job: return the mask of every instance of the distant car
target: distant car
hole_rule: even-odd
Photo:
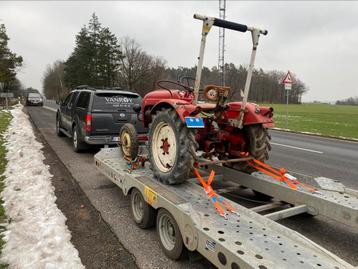
[[[41,94],[37,93],[29,93],[26,98],[26,106],[35,105],[39,106],[43,106],[43,96],[42,98]]]
[[[110,145],[119,143],[119,135],[121,127],[127,123],[132,123],[135,127],[138,134],[145,134],[148,130],[143,127],[142,123],[139,119],[140,115],[141,101],[141,96],[135,93],[121,90],[117,88],[99,89],[86,86],[80,86],[74,90],[62,101],[58,102],[59,106],[56,117],[56,131],[59,137],[65,135],[72,138],[74,151],[78,152],[85,149],[90,145]]]

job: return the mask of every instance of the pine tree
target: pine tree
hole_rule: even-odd
[[[99,21],[97,16],[93,13],[87,27],[86,24],[77,35],[76,38],[76,47],[66,62],[65,73],[65,83],[71,88],[83,84],[100,87],[115,86],[117,85],[116,78],[116,74],[118,71],[121,58],[123,58],[118,40],[114,34],[112,34],[108,28],[102,26]]]
[[[9,50],[8,45],[9,38],[6,33],[6,29],[4,24],[0,24],[0,83],[2,83],[4,88],[7,89],[16,79],[16,72],[18,68],[22,66],[23,58],[20,56],[18,56],[14,53]]]

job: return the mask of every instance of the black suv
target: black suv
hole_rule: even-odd
[[[89,144],[106,145],[116,144],[119,139],[119,133],[122,126],[126,123],[132,123],[136,128],[138,134],[143,134],[147,132],[139,118],[139,114],[141,102],[141,96],[135,93],[121,90],[117,88],[98,89],[86,86],[81,86],[73,90],[63,101],[57,102],[60,106],[57,111],[56,120],[56,131],[59,136],[67,135],[72,138],[74,151],[77,152],[87,148]]]

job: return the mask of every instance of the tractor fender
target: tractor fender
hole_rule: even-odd
[[[272,123],[273,125],[272,113],[268,113],[271,112],[268,110],[269,108],[257,106],[256,104],[250,103],[246,105],[246,111],[247,111],[244,116],[243,125],[259,124],[263,124],[267,125]]]
[[[245,109],[245,114],[243,120],[243,125],[263,124],[266,128],[274,127],[274,124],[272,116],[273,116],[273,109],[269,107],[261,106],[259,106],[253,103],[247,103]],[[225,112],[225,117],[229,119],[238,119],[240,114],[241,106],[241,102],[232,102],[227,105],[229,105],[229,109]]]
[[[166,109],[174,109],[177,113],[180,118],[183,122],[185,121],[185,117],[190,116],[190,114],[194,111],[196,107],[190,103],[182,100],[178,101],[179,100],[167,100],[159,102],[150,109],[150,113],[146,113],[145,118],[145,123],[146,127],[151,121],[151,117],[159,110]]]

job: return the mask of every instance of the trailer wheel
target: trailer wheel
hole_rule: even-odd
[[[137,133],[135,128],[132,124],[128,123],[125,123],[120,130],[120,144],[122,151],[124,155],[131,158],[131,159],[135,159],[137,157],[138,153],[138,148]]]
[[[178,226],[173,216],[166,210],[162,208],[159,211],[157,217],[157,221],[156,225],[157,229],[157,233],[159,238],[160,245],[163,251],[167,257],[173,260],[178,260],[182,255],[184,247],[182,236]]]
[[[148,145],[151,168],[153,171],[154,177],[164,184],[179,184],[185,181],[190,175],[192,171],[198,145],[195,139],[195,134],[193,130],[187,128],[180,118],[175,110],[171,109],[165,109],[167,110],[158,111],[153,118],[153,120],[149,127],[149,145]]]
[[[131,192],[130,201],[130,205],[133,218],[136,223],[140,228],[145,229],[153,227],[155,223],[155,209],[150,206],[144,199],[142,194],[141,193],[138,189],[134,188]]]

